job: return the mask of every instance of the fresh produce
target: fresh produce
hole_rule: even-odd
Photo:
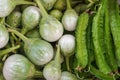
[[[30,38],[30,39],[26,37],[22,34],[15,30],[11,29],[9,29],[9,31],[15,34],[23,40],[24,44],[24,50],[26,55],[34,64],[39,65],[43,65],[47,63],[53,58],[53,52],[54,54],[53,49],[53,48],[50,43],[46,42],[47,41],[42,40],[39,38]]]
[[[69,31],[73,31],[77,28],[76,27],[78,16],[74,9],[73,10],[70,4],[70,0],[66,0],[67,6],[67,8],[62,18],[62,22],[65,30]]]
[[[35,75],[36,69],[35,71],[35,66],[25,57],[19,54],[15,54],[13,55],[8,58],[7,59],[4,64],[3,69],[3,74],[6,80],[25,80],[34,76],[32,75]]]
[[[63,9],[64,11],[66,7],[65,0],[57,0],[54,6],[54,8],[62,11]]]
[[[41,36],[40,36],[38,28],[36,28],[31,30],[25,34],[27,36],[25,37],[32,38],[41,38]]]
[[[9,34],[4,24],[5,19],[3,17],[2,20],[0,22],[0,49],[6,46],[9,40]]]
[[[16,0],[12,1],[13,0],[0,0],[0,17],[5,17],[9,15],[17,5],[26,4],[36,5],[34,4],[36,3],[26,1],[24,0],[18,0],[20,1]]]
[[[117,0],[113,0],[115,1],[110,1],[109,0],[108,5],[110,5],[112,6],[108,6],[109,10],[107,11],[109,11],[108,15],[110,16],[109,19],[110,17],[109,21],[110,19],[110,27],[112,34],[114,42],[115,48],[115,53],[117,60],[118,65],[120,66],[120,48],[119,43],[120,45],[120,41],[119,37],[120,39],[119,35],[120,37],[119,31],[120,33],[120,26],[119,22],[120,18],[119,20],[120,17],[119,12],[119,7],[118,6],[120,5],[117,4]],[[112,3],[113,5],[111,5]]]
[[[67,71],[63,71],[61,76],[60,80],[78,80],[76,76],[73,74]]]
[[[43,74],[46,79],[47,80],[59,80],[59,79],[61,75],[61,68],[60,55],[60,47],[58,44],[57,47],[56,55],[53,61],[50,62],[46,65],[45,66],[43,70]]]
[[[101,72],[105,73],[106,74],[110,73],[111,71],[111,69],[107,62],[106,62],[104,54],[105,54],[105,49],[104,36],[103,37],[104,33],[103,34],[104,30],[104,25],[102,25],[104,22],[104,5],[100,6],[98,11],[93,20],[92,30],[93,44],[94,42],[95,51],[96,63],[98,66]],[[101,64],[102,62],[102,66]]]
[[[57,41],[63,34],[63,27],[61,23],[55,18],[52,16],[51,16],[47,13],[39,0],[35,0],[39,7],[41,11],[42,17],[41,22],[40,20],[39,28],[40,26],[39,30],[41,37],[47,41],[52,42]]]
[[[42,4],[46,10],[51,10],[52,9],[54,5],[57,0],[40,0]]]
[[[62,13],[60,10],[55,9],[51,11],[50,14],[51,15],[59,20],[61,20],[63,14]]]
[[[20,11],[16,10],[15,10],[12,12],[11,13],[8,17],[7,15],[6,23],[11,26],[15,28],[20,26],[21,21],[22,17],[21,18],[22,14]]]
[[[58,42],[60,46],[61,50],[61,51],[65,57],[66,61],[67,70],[70,71],[69,62],[69,60],[70,56],[74,54],[75,46],[75,37],[74,36],[69,34],[66,34],[62,36]]]
[[[78,63],[76,67],[78,67],[78,70],[80,70],[86,67],[88,63],[88,56],[86,42],[86,32],[88,24],[89,16],[89,14],[85,12],[86,13],[84,13],[79,16],[78,23],[76,29],[75,35],[76,39],[76,55],[75,53]]]
[[[0,0],[0,80],[119,80],[120,78],[120,34],[119,36],[120,30],[120,3],[119,5],[120,0]]]
[[[114,44],[112,42],[111,29],[110,31],[109,20],[110,22],[109,18],[109,14],[108,10],[109,12],[108,8],[108,2],[110,1],[106,0],[104,2],[104,4],[107,4],[105,7],[105,34],[106,38],[105,36],[106,45],[107,53],[108,63],[113,71],[117,71],[118,66],[117,65],[116,59],[115,58],[113,46]]]
[[[16,49],[20,48],[20,45],[17,45],[17,46],[6,49],[0,51],[0,59],[1,61],[2,57],[6,55]]]
[[[25,9],[24,10],[22,16],[22,29],[21,33],[24,34],[29,31],[35,28],[39,23],[41,16],[39,8],[38,8],[34,6],[30,6]]]

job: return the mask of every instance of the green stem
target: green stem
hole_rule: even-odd
[[[8,53],[9,53],[14,50],[20,48],[20,45],[17,45],[17,46],[10,48],[3,50],[0,51],[0,56],[2,56]]]
[[[30,39],[29,39],[19,32],[15,30],[8,28],[8,31],[11,32],[15,34],[25,42],[30,42]]]
[[[97,77],[98,78],[102,80],[115,80],[114,76],[108,75],[103,73],[95,68],[94,66],[90,65],[90,73],[91,73]]]
[[[69,64],[69,57],[65,57],[67,69],[69,71],[71,71]]]
[[[61,59],[60,54],[60,47],[61,46],[57,45],[57,50],[55,58],[55,61],[54,59],[56,66],[59,66],[57,67],[61,68],[60,57]]]
[[[11,33],[12,36],[15,41],[19,40],[18,39],[15,35],[14,33]]]
[[[34,5],[36,6],[36,3],[23,0],[16,0],[13,2],[17,5],[25,4]]]
[[[72,9],[70,2],[70,0],[66,0],[67,5],[67,9]]]
[[[35,71],[34,77],[37,78],[44,78],[43,73],[40,71]]]
[[[35,0],[35,1],[38,5],[39,9],[40,8],[42,16],[45,17],[49,16],[48,15],[48,14],[43,6],[40,1],[41,0]]]
[[[27,30],[26,28],[22,28],[22,31],[21,32],[23,35],[26,34]]]

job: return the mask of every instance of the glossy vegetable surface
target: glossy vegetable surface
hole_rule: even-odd
[[[47,41],[52,42],[54,42],[58,40],[63,34],[63,27],[61,23],[55,18],[49,15],[48,14],[45,10],[40,1],[39,0],[35,0],[39,7],[41,11],[42,17],[41,22],[40,20],[39,28],[40,26],[39,30],[41,37]]]
[[[35,3],[26,1],[24,0],[18,0],[20,1],[16,0],[12,1],[14,0],[0,0],[0,17],[5,17],[9,15],[17,5],[26,4],[30,4],[35,5]]]
[[[29,39],[27,38],[23,35],[17,31],[12,29],[9,29],[9,31],[14,33],[24,41],[24,50],[26,55],[34,64],[39,65],[43,65],[47,63],[53,58],[53,52],[54,54],[53,49],[53,48],[50,43],[47,42],[43,40],[40,40],[40,38],[31,38]]]
[[[9,40],[9,34],[4,24],[4,19],[2,19],[0,23],[0,48],[2,48],[6,46]]]
[[[13,55],[8,58],[7,59],[4,64],[3,70],[3,74],[6,80],[24,80],[33,76],[35,72],[35,68],[33,64],[25,57],[21,55],[17,54],[15,54]]]

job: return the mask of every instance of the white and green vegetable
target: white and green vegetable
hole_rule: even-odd
[[[22,32],[20,33],[24,34],[29,31],[35,28],[35,26],[36,28],[38,24],[39,24],[41,16],[39,8],[38,8],[34,6],[30,6],[25,9],[24,10],[22,14]]]
[[[74,31],[76,28],[78,18],[78,14],[76,13],[74,9],[73,10],[70,4],[70,0],[66,0],[67,6],[67,8],[63,16],[62,21],[63,25],[65,30],[70,31]]]
[[[54,51],[53,53],[53,48],[51,44],[45,41],[40,39],[41,38],[30,38],[30,39],[26,37],[22,34],[17,31],[12,29],[8,29],[9,31],[15,34],[23,40],[24,44],[24,50],[26,55],[34,64],[38,65],[42,65],[47,64],[50,60],[51,62],[51,60],[53,57]]]
[[[34,4],[36,3],[26,1],[24,0],[0,0],[0,17],[5,17],[9,15],[14,9],[17,5],[26,4],[36,5]]]
[[[9,40],[9,34],[4,24],[5,19],[4,21],[3,17],[0,23],[0,49],[6,46]]]
[[[63,35],[59,40],[58,43],[60,46],[61,51],[65,57],[66,60],[67,70],[70,71],[69,62],[69,57],[74,54],[75,48],[75,37],[73,35],[69,34],[67,34]]]
[[[61,75],[61,62],[60,58],[61,60],[60,55],[60,48],[58,44],[57,46],[57,50],[56,55],[53,61],[50,62],[46,65],[45,66],[43,70],[43,74],[46,80],[59,80]]]
[[[39,25],[39,30],[41,37],[47,41],[52,42],[54,42],[58,40],[63,34],[63,27],[61,23],[55,18],[52,16],[51,16],[47,13],[39,0],[35,0],[39,7],[41,11],[42,17],[42,18]]]

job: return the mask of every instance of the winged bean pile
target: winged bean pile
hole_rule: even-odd
[[[0,0],[0,80],[119,80],[120,78],[120,11],[119,0]]]

